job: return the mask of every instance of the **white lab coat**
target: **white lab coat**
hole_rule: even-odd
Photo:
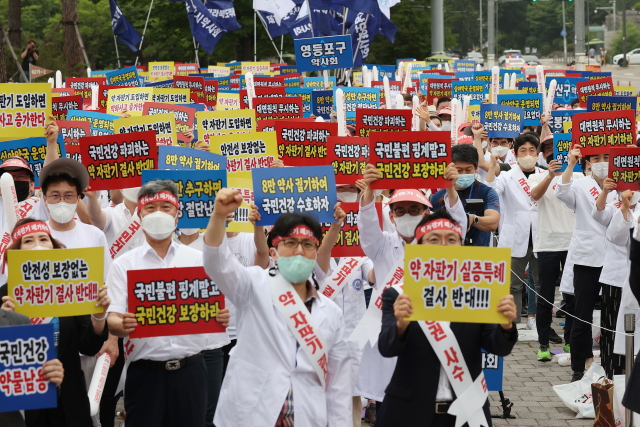
[[[500,229],[500,237],[498,247],[512,249],[511,256],[517,258],[521,258],[525,256],[528,250],[530,233],[532,233],[532,238],[535,242],[537,226],[537,207],[513,177],[520,174],[528,186],[528,181],[518,165],[513,165],[510,171],[501,173],[495,180],[486,184],[494,189],[501,198],[501,216],[504,220]],[[547,172],[536,167],[535,173]]]
[[[296,425],[323,427],[342,427],[352,423],[349,352],[344,331],[344,319],[337,305],[322,295],[313,301],[311,315],[325,338],[327,347],[328,371],[325,390],[308,358],[297,342],[272,300],[268,271],[258,267],[244,267],[231,252],[225,235],[221,247],[210,247],[204,244],[204,265],[207,273],[236,308],[237,317],[237,343],[232,352],[221,390],[214,422],[219,427],[251,426],[256,427],[274,427],[290,388],[293,388],[294,414]]]

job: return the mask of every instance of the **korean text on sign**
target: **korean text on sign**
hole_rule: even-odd
[[[45,137],[41,136],[15,140],[7,141],[3,141],[0,147],[0,161],[2,162],[8,158],[14,156],[22,157],[33,169],[35,176],[35,187],[38,188],[40,186],[39,179],[40,172],[43,167],[47,149],[47,141]],[[61,157],[65,157],[64,141],[62,133],[57,136],[58,150]]]
[[[580,110],[552,110],[551,113],[551,118],[549,122],[549,125],[553,133],[563,132],[563,123],[568,121],[571,122],[575,113]]]
[[[556,172],[564,172],[569,164],[568,154],[572,147],[572,133],[553,133],[554,138],[553,142],[554,146],[554,159],[560,162],[562,165],[560,169]],[[578,161],[572,170],[575,172],[582,172],[582,167]]]
[[[188,142],[192,139],[184,134],[189,131],[190,128],[194,128],[196,110],[192,108],[184,106],[164,103],[145,103],[143,107],[143,115],[147,115],[151,116],[156,115],[160,115],[170,113],[174,114],[177,136],[178,141]]]
[[[451,246],[436,247],[427,245],[407,245],[405,259],[404,293],[412,298],[414,309],[413,315],[406,320],[448,321],[478,323],[503,324],[508,322],[505,316],[496,311],[501,298],[509,294],[511,254],[509,248],[482,248]]]
[[[191,148],[172,146],[158,146],[158,170],[194,170],[199,171],[226,170],[226,166],[227,160],[224,156],[213,153]]]
[[[282,119],[303,118],[303,103],[301,97],[265,97],[263,98],[254,98],[253,103],[255,114],[257,120],[272,119]]]
[[[354,68],[351,35],[341,35],[331,37],[322,37],[294,40],[294,46],[296,57],[296,64],[298,72],[305,71],[310,71],[325,70],[343,68]]]
[[[355,185],[356,180],[361,179],[369,159],[369,138],[361,137],[330,137],[327,141],[328,163],[334,167],[336,183],[339,185]]]
[[[255,123],[256,117],[255,110],[235,110],[231,111],[197,112],[196,118],[199,141],[203,141],[208,144],[212,145],[214,136],[252,132],[255,131]]]
[[[312,166],[323,165],[327,163],[327,138],[333,136],[337,136],[337,123],[317,122],[305,122],[293,120],[277,120],[275,123],[275,131],[278,141],[278,152],[279,158],[283,161],[286,166]]]
[[[498,104],[510,106],[523,109],[524,113],[523,120],[523,126],[535,126],[540,124],[540,120],[543,108],[543,95],[538,93],[529,93],[531,94],[513,95],[498,95]]]
[[[58,120],[57,124],[59,128],[59,133],[63,136],[64,144],[79,145],[79,138],[83,137],[90,136],[90,126],[89,122],[63,120]]]
[[[114,123],[116,134],[123,134],[153,130],[156,135],[156,145],[178,145],[177,133],[176,130],[175,117],[173,113],[166,113],[152,116],[132,117],[120,119],[116,119]]]
[[[2,128],[2,137],[7,138],[23,138],[43,135],[45,124],[52,110],[51,84],[45,83],[14,84],[0,84],[0,128]]]
[[[480,120],[488,134],[489,138],[495,137],[500,138],[515,138],[522,133],[525,114],[523,109],[506,105],[482,104],[480,108]]]
[[[251,132],[253,133],[227,135],[216,137],[210,146],[210,151],[214,153],[224,155],[227,159],[227,172],[235,174],[240,178],[251,179],[251,170],[258,168],[268,168],[277,156],[277,141],[275,132]]]
[[[610,96],[614,95],[613,83],[611,77],[607,77],[601,79],[589,80],[577,83],[576,87],[577,87],[578,96],[580,107],[585,108],[587,105],[587,100],[589,96],[597,95]]]
[[[617,111],[592,113],[576,113],[573,117],[572,131],[574,144],[578,144],[582,146],[581,151],[582,155],[600,154],[608,153],[609,149],[613,147],[625,147],[630,144],[635,144],[636,138],[636,116],[634,110]]]
[[[617,185],[615,190],[620,191],[630,190],[638,191],[638,181],[640,178],[640,148],[636,147],[625,147],[623,148],[611,148],[609,151],[609,175]]]
[[[370,132],[375,131],[411,131],[412,110],[396,110],[378,109],[374,110],[360,109],[356,109],[356,135],[360,137],[368,137]]]
[[[594,112],[619,111],[624,110],[637,110],[637,103],[638,98],[635,96],[600,96],[592,95],[588,97],[587,104],[587,112]]]
[[[342,202],[340,207],[346,212],[346,217],[342,226],[336,243],[331,252],[331,257],[362,257],[366,256],[363,251],[360,245],[360,237],[357,222],[358,213],[360,208],[358,203],[346,203]],[[382,203],[376,203],[375,207],[377,211],[380,227],[382,227]],[[329,230],[331,224],[322,224],[323,237]]]
[[[380,90],[375,88],[342,87],[341,89],[344,94],[345,109],[347,118],[355,118],[357,109],[380,109]],[[335,98],[335,93],[337,89],[334,89],[334,100]]]

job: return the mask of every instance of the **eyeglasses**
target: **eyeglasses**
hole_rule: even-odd
[[[299,241],[294,238],[289,238],[279,242],[283,244],[285,248],[290,249],[296,249],[300,245],[302,246],[303,250],[308,252],[313,251],[317,249],[317,245],[313,241],[309,240],[305,240]]]
[[[65,203],[73,203],[77,202],[77,198],[78,196],[77,194],[73,195],[69,194],[62,196],[58,194],[51,194],[53,195],[46,196],[46,198],[49,202],[54,203],[54,204],[59,202],[63,198]]]
[[[425,210],[421,207],[410,207],[408,211],[411,217],[412,216],[416,216],[421,215],[424,211]],[[401,207],[400,207],[393,209],[394,214],[396,217],[400,217],[404,216],[407,212],[406,208]]]

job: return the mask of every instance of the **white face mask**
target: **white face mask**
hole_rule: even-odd
[[[382,189],[378,189],[374,190],[374,194],[376,198],[377,197],[381,195],[384,190]]]
[[[338,199],[343,202],[348,203],[353,203],[357,201],[358,193],[344,192],[338,192],[337,195]]]
[[[443,121],[442,124],[442,130],[445,131],[450,131],[452,127],[451,122],[449,121]]]
[[[508,147],[498,146],[496,147],[492,147],[491,149],[491,153],[494,154],[498,154],[501,159],[503,157],[508,153],[509,149]]]
[[[138,199],[137,196],[141,187],[134,187],[136,188],[131,188],[123,189],[122,192],[123,196],[128,200],[133,203],[137,203]]]
[[[163,240],[171,236],[176,227],[175,217],[163,212],[157,211],[143,216],[141,221],[143,230],[151,237],[156,240]]]
[[[181,234],[190,235],[188,236],[193,235],[199,232],[201,230],[197,228],[188,228],[186,229],[180,229]]]
[[[606,160],[605,162],[593,163],[591,169],[592,169],[592,173],[599,178],[602,179],[606,178],[608,174],[608,168],[609,164]]]
[[[64,202],[60,202],[56,204],[47,204],[50,214],[51,218],[58,223],[63,224],[70,222],[73,218],[76,210],[77,204],[71,204]]]
[[[31,250],[48,250],[50,249],[42,246],[37,245],[39,246],[36,246],[30,249]]]
[[[415,236],[415,232],[416,228],[422,219],[423,215],[412,216],[407,213],[401,217],[394,217],[396,228],[399,234],[405,237],[410,237]]]
[[[524,169],[530,169],[534,167],[535,167],[537,160],[536,156],[528,155],[526,156],[522,156],[517,158],[518,164]]]

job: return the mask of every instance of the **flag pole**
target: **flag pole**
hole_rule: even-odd
[[[145,25],[138,50],[138,52],[136,56],[135,66],[137,66],[138,61],[139,57],[139,53],[142,47],[143,42],[146,31],[150,16],[154,0],[151,0],[151,2],[147,18],[145,24]]]
[[[254,62],[257,62],[257,19],[256,14],[257,16],[257,12],[254,8]]]
[[[281,38],[281,44],[280,53],[281,51],[280,56],[281,62],[283,62],[282,56],[283,52],[283,45],[284,39],[284,35],[282,35]]]
[[[316,36],[314,36],[312,20],[311,15],[311,11],[310,7],[309,0],[306,0],[308,10],[309,18],[310,29],[312,34],[312,38]]]
[[[360,32],[358,37],[358,41],[356,49],[354,55],[353,60],[355,65],[355,60],[358,54],[359,48],[361,43],[362,33],[363,32]],[[367,14],[364,24],[365,28],[366,28],[368,22],[369,14]],[[347,79],[345,80],[349,80],[352,70],[351,68],[347,73]],[[355,19],[354,21],[354,26],[355,24]],[[363,60],[364,62],[364,57]]]
[[[200,67],[198,51],[199,45],[196,44],[195,37],[192,36],[194,46],[196,61],[198,68],[198,72],[200,72]]]
[[[279,57],[281,63],[283,62],[282,59],[281,52],[278,51],[277,47],[270,34],[267,26],[261,14],[258,14],[259,17],[273,45],[275,50]]]
[[[122,68],[121,67],[119,55],[119,51],[118,51],[116,35],[114,33],[114,41],[117,58],[118,65],[118,69]]]

